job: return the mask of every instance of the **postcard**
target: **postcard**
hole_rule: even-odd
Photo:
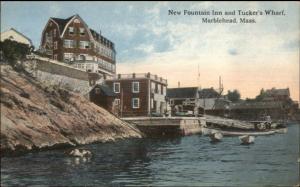
[[[1,116],[1,186],[287,186],[299,186],[300,91],[300,67],[299,63],[300,27],[300,2],[265,2],[251,1],[241,2],[225,1],[221,2],[169,1],[138,2],[128,1],[121,2],[97,1],[36,1],[1,1],[1,31],[0,54],[1,80],[0,96]]]

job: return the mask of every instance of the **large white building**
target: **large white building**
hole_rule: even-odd
[[[3,41],[7,39],[16,41],[20,43],[26,44],[30,46],[33,46],[32,41],[27,37],[13,28],[10,28],[10,29],[1,33],[1,41]]]

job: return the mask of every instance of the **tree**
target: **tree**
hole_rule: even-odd
[[[256,96],[255,101],[262,101],[265,96],[266,98],[266,93],[263,88],[262,88],[259,95]]]
[[[236,89],[232,91],[228,90],[227,96],[228,100],[233,101],[231,102],[236,102],[240,100],[240,96],[241,96],[238,90],[236,90]]]
[[[31,49],[28,45],[11,40],[10,40],[7,39],[2,42],[0,42],[0,50],[2,53],[3,60],[7,62],[15,69],[18,61],[23,61],[26,57],[26,55],[30,54]]]

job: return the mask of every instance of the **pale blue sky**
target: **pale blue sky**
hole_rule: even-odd
[[[179,80],[183,86],[192,86],[196,84],[197,67],[200,63],[201,83],[203,87],[217,86],[218,75],[223,75],[225,89],[231,89],[236,88],[240,89],[244,97],[256,95],[261,87],[290,87],[293,97],[297,100],[299,92],[298,70],[299,48],[299,2],[1,2],[1,32],[13,27],[27,36],[31,38],[36,48],[39,46],[42,30],[50,17],[66,18],[77,13],[85,20],[89,27],[101,32],[105,36],[115,43],[117,52],[118,73],[133,71],[137,72],[150,71],[157,73],[169,79],[169,87],[176,86]],[[179,10],[219,10],[224,11],[239,10],[258,10],[263,11],[266,9],[285,10],[286,16],[249,16],[256,19],[256,24],[203,24],[200,16],[168,16],[168,9]],[[269,70],[265,75],[258,72],[260,68],[266,70],[266,66]],[[192,76],[186,76],[185,67],[187,72]]]

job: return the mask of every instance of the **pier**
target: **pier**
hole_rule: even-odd
[[[123,120],[137,127],[145,136],[150,137],[172,136],[184,135],[188,135],[201,133],[201,127],[206,123],[204,118],[202,117],[133,117],[129,118],[120,118]]]

